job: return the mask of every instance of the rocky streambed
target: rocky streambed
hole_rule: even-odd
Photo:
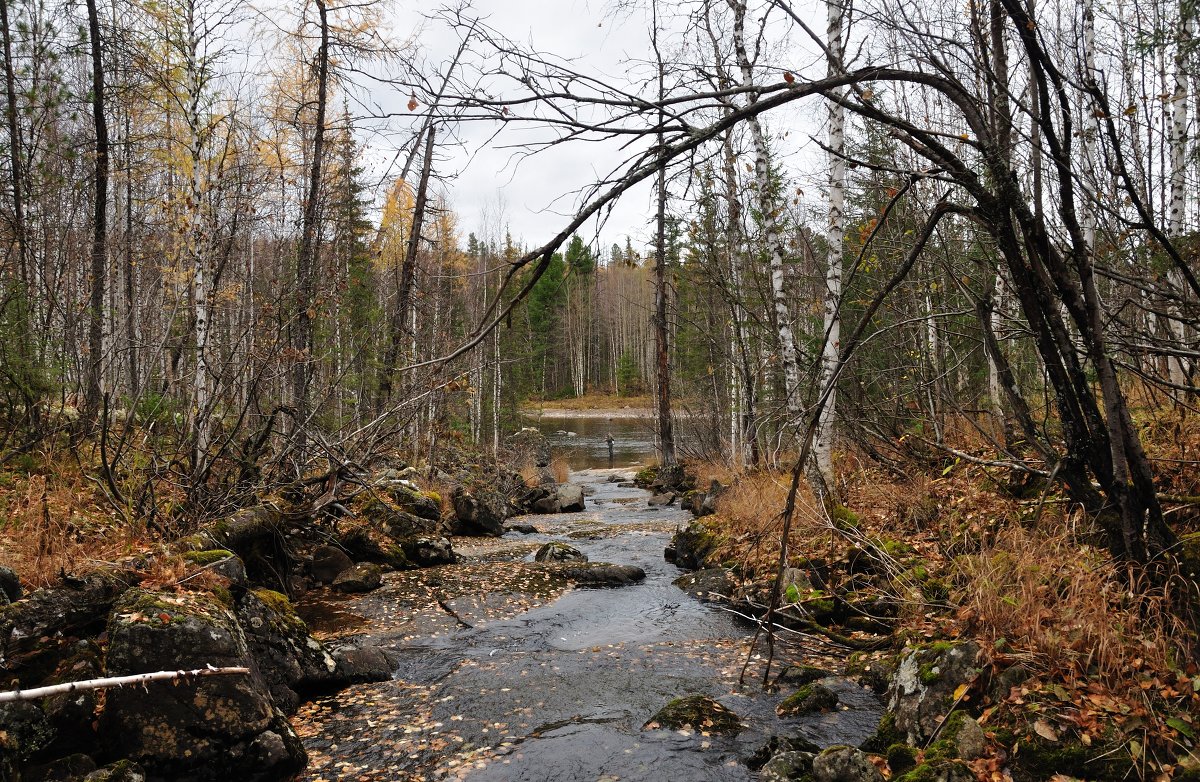
[[[388,575],[382,588],[360,596],[313,593],[298,605],[312,632],[329,646],[380,648],[395,669],[392,680],[358,685],[302,705],[293,722],[310,758],[302,780],[360,779],[583,780],[650,779],[733,780],[756,778],[746,761],[775,736],[790,736],[820,746],[861,743],[875,732],[883,707],[872,691],[837,677],[822,682],[837,694],[837,703],[790,717],[777,716],[776,707],[789,690],[766,694],[758,684],[761,660],[752,660],[745,687],[738,685],[753,628],[728,612],[700,602],[672,583],[684,572],[664,560],[663,550],[691,514],[673,507],[648,506],[649,494],[617,479],[623,471],[587,470],[571,477],[587,494],[585,512],[514,519],[501,538],[455,538],[458,563]],[[567,544],[594,563],[640,568],[645,578],[617,586],[587,587],[586,567],[577,562],[534,563],[534,553],[548,543]],[[736,715],[731,729],[702,716],[686,727],[669,727],[669,717],[655,717],[665,704],[689,696],[705,696]]]

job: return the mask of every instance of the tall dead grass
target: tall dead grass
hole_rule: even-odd
[[[556,483],[567,483],[570,475],[570,466],[568,460],[562,456],[554,455],[547,468],[540,468],[533,459],[526,459],[516,466],[515,470],[527,486],[536,486],[541,485],[544,473],[547,470]]]
[[[717,501],[716,510],[721,520],[721,541],[718,554],[736,555],[747,572],[773,572],[779,557],[779,539],[782,531],[780,515],[785,507],[790,484],[790,473],[765,470],[740,474],[732,479]],[[796,509],[789,538],[789,547],[794,554],[807,556],[829,544],[829,525],[806,485],[802,483],[798,492]]]
[[[4,520],[0,525],[0,563],[12,568],[29,587],[41,587],[53,584],[62,573],[80,573],[150,548],[153,542],[145,531],[123,522],[101,505],[93,487],[84,480],[77,469],[55,471],[49,475],[8,476],[10,485],[0,491],[0,503]]]
[[[962,616],[974,633],[991,641],[999,652],[1020,658],[1035,671],[1064,675],[1070,678],[1096,674],[1114,688],[1132,682],[1131,660],[1142,660],[1153,670],[1166,670],[1171,662],[1186,658],[1196,650],[1178,648],[1188,636],[1162,592],[1129,587],[1127,579],[1101,551],[1075,541],[1066,530],[1038,531],[1011,525],[999,533],[993,543],[977,554],[962,556],[955,561],[957,594]]]

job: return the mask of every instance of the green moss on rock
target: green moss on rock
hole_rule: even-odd
[[[875,733],[861,744],[860,748],[868,753],[884,754],[890,746],[904,743],[904,737],[895,724],[895,717],[893,713],[887,711],[881,719]]]
[[[182,556],[185,561],[201,566],[205,566],[236,556],[227,549],[210,549],[208,550],[196,550],[184,552]]]
[[[714,734],[737,734],[742,728],[738,715],[718,702],[706,696],[692,695],[672,700],[655,714],[644,726],[648,728],[658,727],[676,730],[689,727],[699,732]]]
[[[861,527],[861,517],[856,513],[843,505],[838,504],[834,506],[832,513],[832,521],[837,529],[845,531],[858,531]]]
[[[827,711],[833,709],[838,704],[838,696],[830,689],[820,684],[812,683],[801,687],[794,693],[786,698],[777,706],[776,711],[780,716],[791,716],[810,713],[817,711]]]
[[[893,774],[901,774],[911,769],[917,765],[917,750],[905,743],[895,743],[888,747],[885,755],[889,768]]]

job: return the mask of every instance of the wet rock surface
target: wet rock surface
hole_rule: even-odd
[[[645,492],[608,481],[617,471],[597,470],[575,475],[575,481],[594,490],[583,513],[538,515],[536,532],[506,531],[502,537],[454,537],[460,561],[441,567],[384,574],[382,588],[364,595],[312,594],[300,602],[299,613],[339,659],[343,648],[372,647],[394,662],[392,680],[362,684],[302,705],[295,721],[311,760],[300,780],[474,780],[594,782],[599,779],[749,780],[755,774],[742,760],[776,734],[803,735],[820,746],[863,741],[875,731],[881,709],[876,695],[844,679],[822,680],[838,694],[839,706],[827,712],[781,718],[774,711],[780,696],[763,693],[757,683],[763,661],[752,659],[745,688],[738,684],[752,630],[728,613],[699,602],[671,582],[683,573],[662,559],[663,547],[691,515],[677,508],[647,509]],[[700,728],[642,728],[663,705],[687,694],[711,699],[736,714],[743,727],[736,735]],[[569,544],[590,562],[534,563],[533,553],[550,542]],[[590,588],[596,573],[623,585],[608,589]]]
[[[250,667],[250,675],[214,676],[180,682],[162,682],[108,691],[100,728],[102,740],[122,757],[136,761],[152,775],[177,780],[203,782],[229,779],[278,780],[304,767],[305,753],[283,714],[274,705],[268,684],[262,677],[250,653],[247,641],[230,607],[207,595],[180,595],[131,588],[115,606],[108,626],[109,646],[105,661],[105,675],[118,676],[161,670],[178,670],[214,667]]]

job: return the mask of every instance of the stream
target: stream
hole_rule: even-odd
[[[570,476],[588,492],[585,512],[520,518],[538,529],[534,534],[507,533],[500,539],[455,538],[462,563],[388,575],[382,588],[362,597],[323,595],[299,606],[314,633],[328,644],[367,643],[385,648],[396,662],[393,681],[358,686],[304,704],[294,720],[311,758],[302,780],[495,780],[541,782],[613,782],[617,780],[743,780],[755,778],[742,761],[774,734],[798,734],[822,746],[861,742],[876,729],[881,707],[871,692],[841,678],[825,680],[843,702],[834,712],[779,719],[773,708],[786,693],[766,693],[758,686],[762,660],[752,660],[744,687],[737,684],[754,629],[730,613],[699,602],[671,583],[683,572],[663,560],[663,550],[676,528],[687,523],[691,515],[675,508],[647,508],[647,492],[617,485],[610,477],[627,477],[633,470],[589,468]],[[593,560],[643,567],[648,577],[637,585],[606,589],[572,589],[531,564],[533,551],[551,539],[568,542]],[[671,699],[689,694],[708,694],[739,715],[745,727],[737,737],[706,736],[695,732],[642,728],[652,715]]]

